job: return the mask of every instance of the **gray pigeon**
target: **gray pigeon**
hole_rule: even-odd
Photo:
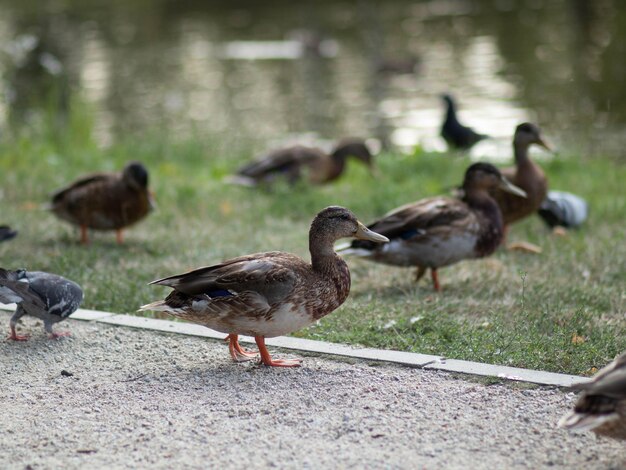
[[[624,352],[611,363],[602,369],[588,382],[574,385],[574,388],[583,390],[576,403],[574,410],[562,418],[558,425],[565,428],[583,430],[591,430],[598,435],[610,437],[617,439],[626,440],[626,352]]]
[[[8,339],[23,341],[27,340],[29,336],[21,336],[16,334],[16,323],[24,314],[29,314],[43,320],[45,329],[52,339],[64,336],[69,336],[69,332],[53,332],[52,325],[63,320],[73,313],[79,306],[83,298],[82,288],[74,282],[54,274],[34,271],[30,272],[23,270],[10,271],[0,268],[0,303],[17,303],[17,308],[10,321],[11,334]]]

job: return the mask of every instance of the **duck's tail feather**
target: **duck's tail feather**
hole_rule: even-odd
[[[573,411],[559,419],[558,427],[574,430],[585,431],[594,429],[609,421],[615,420],[620,417],[615,413],[613,413],[598,415],[586,413],[581,413]]]
[[[225,183],[238,185],[248,187],[254,187],[258,185],[258,182],[253,178],[237,174],[226,176],[223,180]]]
[[[343,255],[352,256],[364,257],[368,257],[372,256],[372,250],[376,247],[376,243],[364,240],[353,240],[353,241],[340,244],[335,247],[335,251]]]

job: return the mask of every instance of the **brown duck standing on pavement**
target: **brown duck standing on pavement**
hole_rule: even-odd
[[[307,170],[309,182],[313,184],[325,184],[336,180],[343,174],[348,158],[353,157],[365,164],[373,171],[373,158],[372,154],[364,141],[359,139],[341,139],[329,155],[318,148],[309,147],[298,145],[272,151],[265,157],[240,168],[234,176],[229,178],[230,182],[247,186],[256,186],[263,183],[269,184],[281,176],[287,179],[292,185],[301,179],[303,170]]]
[[[597,373],[590,382],[575,385],[573,388],[580,389],[582,393],[577,401],[573,411],[562,418],[558,423],[559,427],[582,430],[591,430],[598,435],[609,437],[626,441],[626,352],[620,355],[611,363]]]
[[[238,335],[254,336],[263,364],[270,366],[293,367],[300,365],[300,360],[273,360],[265,345],[265,338],[288,334],[309,325],[335,310],[346,300],[350,289],[350,274],[347,264],[333,251],[333,243],[339,238],[352,237],[377,243],[387,242],[387,238],[369,230],[358,221],[352,212],[342,207],[332,206],[320,211],[312,222],[309,233],[310,264],[293,254],[275,251],[249,255],[227,260],[220,264],[165,278],[151,283],[168,286],[174,289],[166,299],[142,306],[139,310],[151,310],[162,311],[189,321],[201,324],[226,334],[231,356],[237,362],[251,359],[257,353],[244,350],[238,343]]]
[[[489,190],[498,187],[524,197],[524,192],[507,181],[493,165],[485,163],[475,163],[468,168],[465,174],[463,185],[463,198],[438,197],[428,198],[399,207],[368,226],[368,228],[389,238],[390,242],[384,245],[378,245],[365,241],[356,240],[337,250],[342,253],[359,256],[375,262],[398,266],[417,267],[416,282],[423,276],[427,268],[430,268],[434,289],[439,292],[438,268],[456,263],[465,259],[481,258],[492,254],[502,241],[503,233],[502,218],[498,206],[489,194]]]
[[[448,94],[445,94],[441,96],[446,106],[446,112],[440,134],[451,149],[468,150],[480,141],[489,137],[489,136],[475,132],[472,128],[465,126],[459,122],[456,112],[456,105],[452,96]]]
[[[146,216],[153,208],[154,204],[148,188],[148,171],[142,163],[133,161],[127,164],[121,173],[96,173],[85,176],[77,180],[68,186],[56,192],[52,197],[51,210],[60,218],[80,227],[81,231],[81,243],[88,243],[88,228],[99,230],[115,230],[118,244],[123,242],[122,229],[137,222]]]

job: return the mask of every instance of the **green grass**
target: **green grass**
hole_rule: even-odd
[[[162,297],[168,289],[146,285],[151,280],[250,252],[280,249],[307,257],[308,226],[315,212],[332,203],[347,206],[366,222],[403,203],[440,193],[460,182],[468,160],[436,154],[399,155],[384,152],[377,160],[383,176],[374,181],[360,165],[350,164],[347,176],[336,184],[320,188],[279,186],[269,193],[222,184],[221,179],[252,155],[253,144],[236,135],[175,137],[162,133],[127,137],[104,150],[95,144],[88,112],[77,111],[63,132],[41,121],[12,134],[6,131],[0,145],[0,223],[7,223],[21,230],[18,239],[0,245],[0,266],[57,272],[80,283],[86,292],[83,307],[132,314],[140,305]],[[585,375],[626,348],[626,202],[623,191],[626,168],[608,160],[588,160],[579,155],[562,155],[545,166],[553,188],[570,190],[588,198],[592,210],[587,225],[563,238],[553,237],[536,216],[513,227],[510,240],[528,240],[543,247],[541,256],[499,252],[489,259],[463,262],[440,271],[443,293],[434,294],[429,282],[413,283],[413,271],[349,259],[353,280],[351,298],[338,310],[296,336],[443,355],[448,357]],[[157,196],[158,211],[127,232],[125,246],[116,246],[113,233],[95,233],[90,247],[79,246],[77,230],[41,209],[51,192],[87,171],[119,169],[129,159],[142,160],[151,170],[151,185]]]

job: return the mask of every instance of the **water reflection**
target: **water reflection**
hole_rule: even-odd
[[[461,118],[477,130],[495,137],[474,147],[473,155],[510,156],[510,138],[517,122],[536,120],[562,147],[582,148],[591,154],[609,153],[620,156],[626,140],[625,35],[626,5],[611,0],[587,1],[516,2],[505,0],[290,2],[228,2],[172,1],[104,3],[90,0],[49,3],[0,1],[0,58],[3,94],[0,104],[0,125],[29,119],[44,95],[62,123],[71,93],[78,93],[95,106],[98,139],[105,145],[122,133],[161,129],[181,135],[186,132],[226,133],[265,146],[271,140],[311,132],[328,139],[349,135],[376,136],[385,144],[410,149],[417,145],[440,151],[445,147],[438,135],[443,109],[438,95],[449,90],[458,97]]]

